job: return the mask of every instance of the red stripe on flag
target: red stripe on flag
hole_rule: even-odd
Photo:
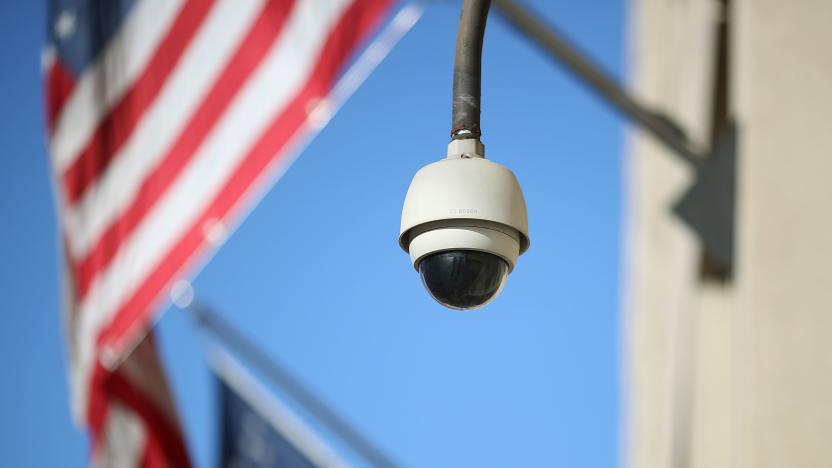
[[[139,466],[154,467],[169,467],[186,468],[191,465],[182,433],[175,423],[158,408],[156,402],[143,392],[118,370],[110,371],[96,362],[91,381],[89,404],[87,414],[88,425],[91,433],[91,453],[96,454],[101,450],[101,444],[106,443],[107,417],[112,403],[117,402],[134,412],[143,423],[145,444]],[[144,338],[152,342],[153,338],[152,334]],[[162,381],[154,384],[167,386],[166,382]],[[148,374],[144,376],[151,379],[152,375]],[[109,463],[114,460],[104,460]]]
[[[93,183],[106,169],[113,158],[128,139],[145,112],[157,96],[188,45],[213,5],[214,0],[188,0],[177,16],[168,32],[158,46],[148,64],[130,88],[106,114],[98,125],[92,137],[62,176],[64,190],[69,203],[74,204]]]
[[[135,412],[144,421],[146,428],[145,434],[146,442],[145,452],[142,466],[153,466],[187,468],[190,464],[186,448],[181,433],[156,406],[154,402],[137,388],[121,373],[117,372],[109,375],[106,386],[112,400],[120,401]]]
[[[123,244],[156,203],[174,182],[223,114],[230,103],[274,44],[293,8],[295,0],[283,1],[271,1],[264,7],[243,41],[239,46],[182,132],[156,168],[145,178],[130,205],[105,231],[86,257],[74,263],[77,293],[80,298],[85,298],[96,275],[108,267]]]
[[[88,406],[87,407],[86,421],[90,431],[90,449],[91,453],[96,453],[103,439],[108,410],[108,396],[104,389],[104,383],[109,373],[100,363],[96,362],[90,378]]]
[[[57,56],[52,62],[47,70],[46,83],[46,97],[47,95],[46,110],[47,122],[50,133],[54,126],[55,120],[61,111],[68,98],[75,86],[75,79],[72,73],[66,68]]]
[[[287,107],[271,123],[206,209],[118,311],[111,322],[102,330],[98,340],[99,350],[104,346],[114,346],[118,351],[125,342],[130,341],[135,331],[146,327],[151,319],[155,303],[161,301],[172,281],[189,268],[200,256],[207,246],[202,227],[209,221],[221,219],[227,221],[233,219],[247,193],[252,193],[258,186],[266,181],[269,168],[276,169],[276,164],[287,155],[281,151],[307,122],[307,103],[325,96],[338,72],[356,45],[361,41],[380,18],[389,5],[389,0],[356,0],[345,12],[331,31],[308,82]]]
[[[169,468],[169,466],[163,448],[156,437],[152,437],[147,440],[142,458],[138,466],[142,468]]]

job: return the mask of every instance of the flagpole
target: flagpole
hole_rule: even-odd
[[[242,358],[299,404],[314,417],[324,424],[334,433],[374,466],[385,468],[393,468],[397,466],[393,461],[313,393],[283,366],[206,305],[194,300],[184,308],[201,328]]]
[[[699,169],[704,155],[688,139],[680,125],[668,116],[650,109],[626,91],[606,72],[590,60],[567,39],[551,25],[544,22],[542,18],[527,7],[513,0],[494,0],[497,9],[505,20],[557,61],[610,104],[665,145],[676,155],[693,167]]]

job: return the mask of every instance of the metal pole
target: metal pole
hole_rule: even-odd
[[[194,301],[185,308],[203,329],[208,332],[245,360],[286,393],[316,418],[327,426],[340,438],[351,446],[363,457],[374,466],[386,468],[393,468],[397,466],[395,463],[354,429],[351,425],[339,416],[281,365],[226,321],[205,306]]]
[[[698,168],[703,160],[702,156],[692,148],[690,143],[679,126],[666,116],[650,110],[630,96],[622,87],[597,65],[593,63],[552,26],[546,24],[535,14],[525,7],[511,0],[494,0],[496,7],[507,21],[575,75],[614,107],[650,133],[686,162]]]

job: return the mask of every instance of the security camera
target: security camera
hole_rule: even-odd
[[[478,309],[488,303],[498,295],[521,254],[529,248],[528,222],[525,201],[516,177],[508,168],[484,159],[484,147],[478,139],[456,139],[449,144],[447,158],[423,167],[414,177],[408,190],[402,213],[399,241],[401,247],[409,253],[413,266],[419,273],[426,288],[435,300],[447,307],[460,310]]]

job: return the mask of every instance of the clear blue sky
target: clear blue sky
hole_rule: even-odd
[[[434,2],[424,17],[311,145],[195,280],[196,293],[277,357],[398,462],[413,467],[610,467],[618,464],[620,417],[620,259],[621,255],[623,123],[618,116],[492,14],[485,40],[482,125],[489,158],[509,166],[519,178],[527,198],[532,242],[499,298],[482,311],[457,314],[433,303],[397,243],[400,209],[409,181],[420,166],[443,157],[448,138],[453,45],[459,2]],[[1,193],[0,292],[0,351],[5,358],[0,387],[0,448],[4,466],[86,466],[87,437],[72,426],[68,405],[58,287],[56,225],[44,143],[39,55],[44,36],[45,6],[39,1],[7,1],[0,3],[0,91]],[[194,458],[201,467],[212,464],[216,454],[215,390],[203,354],[203,340],[182,312],[170,310],[159,324],[160,342]],[[623,76],[625,7],[621,0],[586,2],[560,0],[529,2],[617,76]]]

